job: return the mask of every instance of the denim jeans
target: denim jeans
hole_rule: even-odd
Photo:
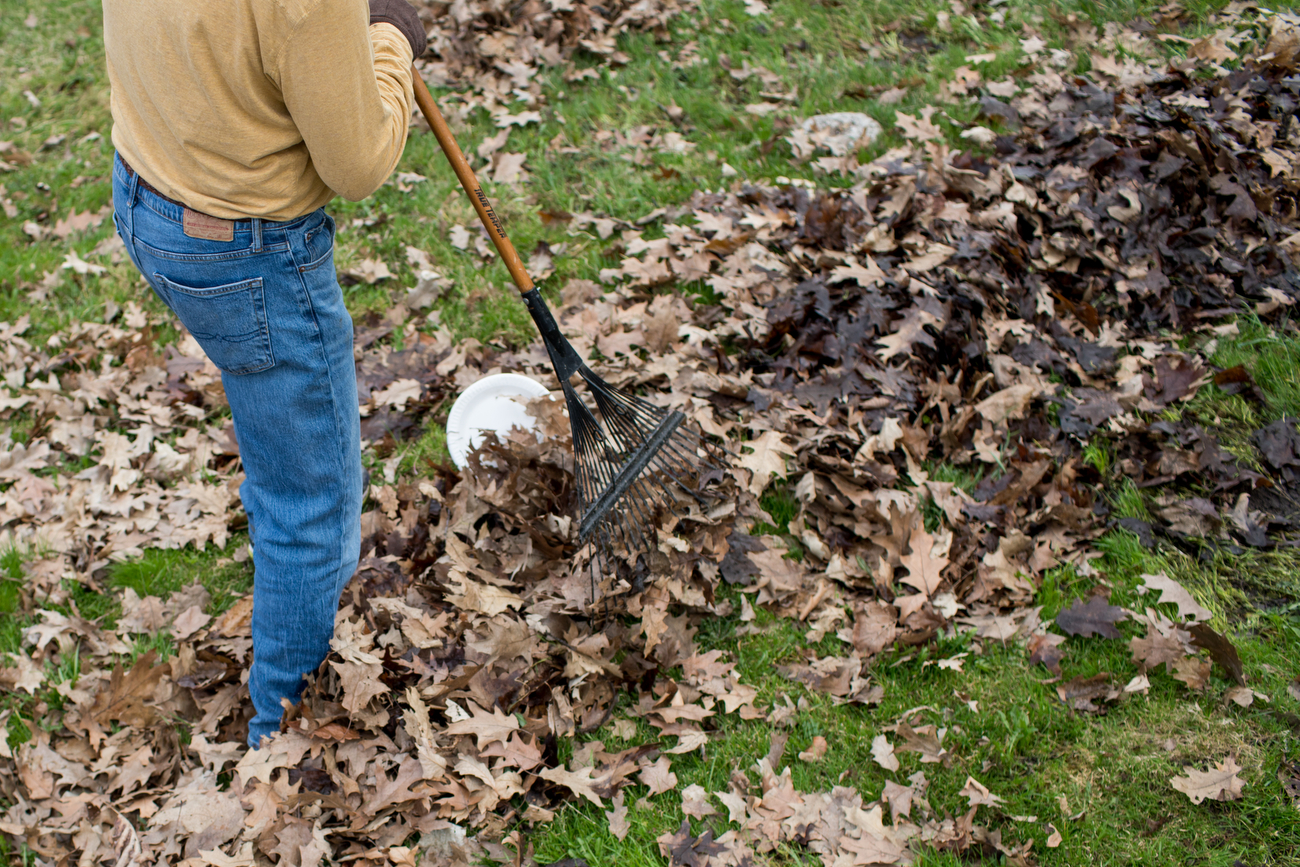
[[[246,478],[240,489],[254,541],[253,661],[249,683],[255,714],[247,738],[251,747],[278,731],[282,715],[281,699],[299,700],[305,674],[316,670],[328,652],[341,591],[355,570],[359,555],[362,488],[358,400],[353,355],[353,329],[333,267],[334,222],[322,209],[290,222],[235,221],[232,241],[194,238],[183,231],[183,208],[140,186],[137,175],[114,159],[114,221],[133,263],[221,370]]]

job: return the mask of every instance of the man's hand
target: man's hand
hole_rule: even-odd
[[[423,25],[415,8],[404,0],[369,0],[370,12],[370,24],[381,23],[388,23],[396,27],[408,40],[411,46],[413,58],[419,59],[427,48],[427,39]]]

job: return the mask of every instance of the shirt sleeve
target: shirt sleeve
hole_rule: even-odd
[[[316,172],[330,189],[352,202],[369,196],[388,178],[401,156],[407,136],[413,96],[411,73],[412,56],[409,42],[392,24],[369,25],[366,4],[339,0],[322,0],[290,33],[278,62],[279,83],[286,107],[302,135]]]

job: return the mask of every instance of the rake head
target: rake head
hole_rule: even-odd
[[[644,568],[643,557],[658,549],[659,526],[695,502],[703,504],[716,496],[711,489],[723,474],[715,449],[684,425],[684,413],[666,410],[608,384],[587,367],[560,331],[539,292],[534,290],[522,296],[543,336],[564,395],[572,429],[581,513],[579,541],[593,544],[593,600],[599,572],[604,576],[618,572],[620,560]],[[589,393],[601,419],[579,395],[573,383],[575,377]]]

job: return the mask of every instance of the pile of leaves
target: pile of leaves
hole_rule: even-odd
[[[923,772],[870,793],[797,791],[782,760],[794,705],[763,706],[725,653],[696,647],[700,619],[735,614],[746,629],[757,605],[807,625],[809,647],[834,634],[843,652],[792,660],[785,673],[843,703],[873,706],[884,696],[870,669],[877,655],[958,629],[974,632],[974,644],[1024,642],[1029,657],[1060,676],[1064,634],[1117,638],[1121,619],[1147,626],[1129,645],[1143,673],[1122,685],[1106,674],[1058,683],[1061,701],[1090,714],[1149,687],[1146,673],[1162,666],[1193,690],[1206,690],[1214,663],[1234,682],[1227,699],[1255,701],[1235,652],[1186,590],[1165,575],[1146,576],[1151,606],[1140,613],[1112,606],[1088,544],[1110,520],[1084,440],[1110,439],[1117,466],[1138,485],[1165,485],[1169,499],[1146,532],[1264,547],[1292,539],[1295,513],[1262,504],[1294,497],[1300,449],[1294,424],[1262,429],[1254,467],[1222,448],[1211,433],[1168,413],[1210,381],[1257,399],[1245,370],[1215,371],[1207,359],[1224,317],[1249,311],[1281,327],[1293,304],[1293,67],[1300,41],[1280,18],[1260,59],[1211,78],[1148,63],[1096,68],[1092,80],[1043,68],[1011,84],[963,79],[1002,134],[978,127],[994,154],[950,151],[931,112],[899,120],[912,145],[867,164],[792,133],[792,151],[850,179],[841,189],[741,184],[665,212],[660,228],[625,228],[614,241],[623,260],[593,281],[571,280],[555,307],[563,330],[608,380],[677,410],[739,452],[719,505],[667,524],[649,568],[594,589],[576,542],[572,448],[560,403],[535,402],[539,431],[486,442],[462,474],[442,466],[402,478],[400,443],[472,381],[505,369],[552,381],[541,345],[502,351],[397,317],[357,332],[363,432],[375,461],[360,567],[345,592],[330,655],[276,739],[246,751],[250,598],[212,619],[199,585],[164,599],[129,598],[113,626],[82,617],[62,586],[67,578],[93,585],[104,564],[140,548],[217,542],[239,525],[237,444],[207,419],[222,403],[218,377],[190,340],[157,354],[146,315],[133,308],[36,346],[23,340],[24,323],[5,325],[2,417],[31,420],[21,440],[6,433],[0,457],[5,532],[50,554],[26,565],[24,649],[0,668],[0,688],[21,700],[27,721],[0,717],[0,828],[43,858],[226,865],[414,862],[416,858],[513,860],[526,846],[518,831],[575,797],[608,807],[611,833],[628,833],[628,785],[645,784],[650,799],[676,786],[672,757],[703,749],[718,718],[764,719],[773,727],[770,752],[723,791],[683,790],[683,811],[727,831],[664,835],[660,849],[672,864],[745,864],[778,847],[802,848],[829,863],[908,863],[921,847],[1029,861],[1028,845],[1002,841],[1000,798],[970,778],[967,813],[956,817],[930,809]],[[597,32],[576,2],[507,20],[495,6],[455,2],[445,33],[481,33],[441,55],[450,76],[509,74],[483,45],[506,34],[546,63]],[[871,746],[877,764],[897,772],[899,751],[947,766],[946,731],[916,710],[892,722]],[[1045,623],[1033,597],[1045,571],[1062,563],[1097,579],[1097,592]],[[1173,781],[1193,799],[1239,797],[1242,784],[1232,759]],[[775,482],[791,492],[797,513],[779,528],[759,499]],[[560,742],[605,728],[625,746],[588,741],[562,762]],[[637,3],[602,21],[651,21],[667,7]],[[141,636],[170,633],[175,654],[136,653]],[[614,237],[614,222],[573,219],[573,230]],[[939,465],[962,468],[970,484],[939,473]],[[381,339],[401,328],[401,351]],[[960,671],[964,654],[936,663]],[[798,758],[816,762],[825,741]]]
[[[1030,533],[1059,556],[1096,528],[1106,509],[1088,491],[1095,472],[1080,460],[1084,442],[1110,439],[1118,469],[1142,488],[1174,482],[1175,493],[1209,482],[1194,498],[1172,493],[1160,510],[1160,531],[1267,547],[1272,533],[1293,531],[1295,424],[1284,419],[1256,432],[1257,460],[1241,462],[1198,425],[1151,416],[1189,399],[1207,382],[1262,402],[1245,368],[1214,369],[1207,360],[1218,340],[1237,331],[1215,321],[1251,313],[1285,328],[1300,291],[1291,262],[1295,223],[1293,153],[1285,140],[1294,108],[1295,31],[1282,25],[1265,47],[1269,59],[1204,83],[1175,68],[1109,91],[1081,76],[1030,74],[1031,89],[1008,104],[983,95],[984,111],[1022,126],[1016,136],[996,136],[997,158],[950,152],[930,119],[901,116],[900,127],[919,144],[851,169],[859,183],[837,191],[741,185],[732,193],[698,194],[655,241],[624,231],[624,262],[601,277],[635,291],[695,280],[710,296],[679,329],[688,346],[658,365],[641,365],[634,348],[652,346],[662,330],[654,312],[687,320],[662,297],[646,312],[631,303],[576,307],[571,337],[599,334],[593,347],[625,371],[620,382],[672,388],[666,400],[679,408],[698,398],[700,377],[679,360],[694,354],[713,362],[712,414],[702,411],[704,429],[722,433],[736,426],[722,415],[744,405],[753,414],[754,466],[781,447],[812,472],[796,480],[808,550],[818,559],[874,562],[885,549],[860,522],[863,490],[892,487],[903,474],[935,498],[956,532]],[[929,480],[925,467],[941,461],[969,468],[981,480],[968,494]],[[871,573],[888,585],[889,568],[872,567]],[[1053,109],[1036,117],[1031,107],[1046,100]]]

